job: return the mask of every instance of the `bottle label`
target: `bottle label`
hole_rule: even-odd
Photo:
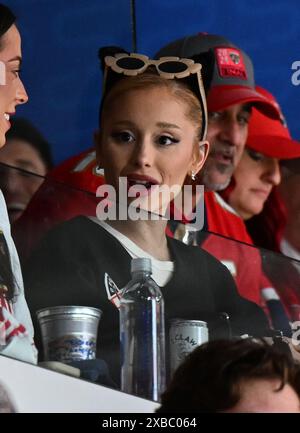
[[[170,337],[170,360],[171,374],[175,373],[174,372],[186,357],[189,353],[193,351],[196,347],[208,341],[208,329],[204,321],[199,321],[187,320],[183,321],[174,321],[171,325],[169,339]]]

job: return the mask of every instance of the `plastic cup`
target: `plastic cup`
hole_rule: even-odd
[[[70,362],[74,361],[96,359],[97,336],[99,321],[103,311],[92,307],[80,306],[56,306],[42,309],[37,311],[37,315],[41,330],[44,353],[44,361],[51,361]]]

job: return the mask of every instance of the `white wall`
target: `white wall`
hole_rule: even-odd
[[[2,356],[0,356],[0,381],[6,388],[12,398],[18,412],[26,412],[35,413],[42,412],[47,413],[56,412],[67,413],[74,412],[89,413],[93,412],[100,413],[110,413],[153,412],[158,405],[154,402],[135,397],[98,385],[79,379],[71,377],[49,370],[31,365]]]

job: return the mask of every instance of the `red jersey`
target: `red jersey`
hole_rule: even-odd
[[[209,232],[213,232],[200,244],[203,248],[212,254],[222,262],[230,271],[235,279],[238,288],[241,295],[250,300],[264,307],[265,307],[265,296],[272,296],[270,290],[267,293],[266,289],[272,289],[273,286],[264,273],[262,267],[262,261],[260,251],[253,246],[252,240],[241,217],[226,203],[218,193],[210,191],[205,194],[205,201],[207,217],[207,224]],[[273,294],[275,298],[279,299],[275,292]],[[221,235],[216,237],[214,234]]]
[[[95,193],[98,186],[104,183],[103,171],[97,168],[96,154],[94,149],[89,149],[73,157],[72,157],[56,167],[48,173],[43,183],[33,197],[20,219],[16,221],[13,227],[13,235],[22,261],[27,258],[34,247],[43,235],[51,228],[55,225],[79,215],[83,215],[96,216],[96,207],[99,201],[96,197]]]
[[[198,232],[197,238],[193,243],[199,245],[218,259],[228,268],[235,280],[240,294],[244,297],[258,304],[263,308],[272,321],[274,327],[289,332],[289,326],[287,317],[274,286],[264,272],[262,265],[262,258],[259,250],[253,246],[253,242],[246,229],[244,222],[226,202],[222,199],[218,193],[209,191],[205,193],[206,227],[209,233],[203,232]],[[174,236],[182,239],[183,233],[179,228],[181,232],[181,236]]]
[[[207,191],[205,194],[205,200],[207,224],[208,231],[248,244],[253,245],[252,240],[241,217],[226,203],[218,193],[211,191]]]

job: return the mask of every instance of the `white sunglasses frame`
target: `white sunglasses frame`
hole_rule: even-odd
[[[203,118],[202,122],[203,122],[202,128],[201,141],[205,141],[206,139],[208,123],[208,118],[206,98],[201,72],[202,66],[200,63],[195,63],[193,59],[174,57],[176,56],[162,57],[157,60],[152,60],[147,56],[136,53],[119,53],[112,56],[106,56],[104,60],[106,68],[110,68],[115,72],[129,77],[132,76],[136,76],[143,73],[150,66],[155,66],[158,74],[165,79],[178,79],[185,78],[193,74],[196,74],[199,88]],[[118,60],[123,58],[132,58],[140,60],[145,63],[142,67],[135,69],[127,69],[120,67],[117,63]],[[167,62],[178,62],[186,65],[187,69],[181,72],[177,72],[171,73],[160,70],[159,66]]]

